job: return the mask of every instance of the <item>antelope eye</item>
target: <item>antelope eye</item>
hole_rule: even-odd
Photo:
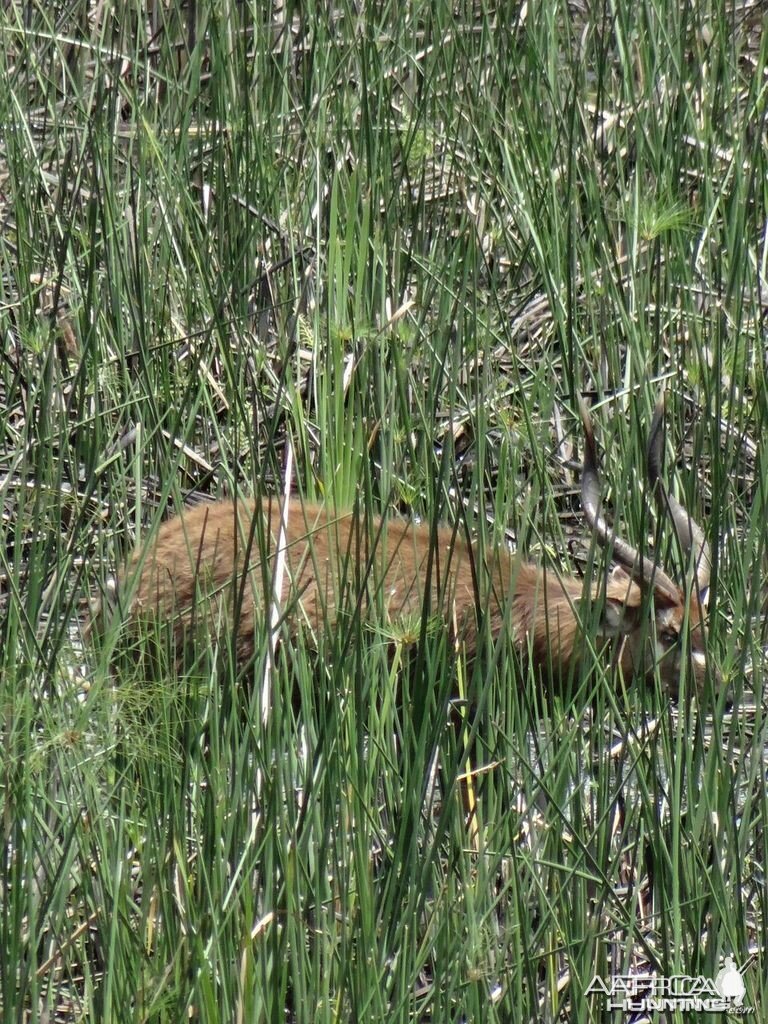
[[[678,641],[678,634],[670,630],[663,630],[659,633],[658,640],[665,646],[672,646]]]

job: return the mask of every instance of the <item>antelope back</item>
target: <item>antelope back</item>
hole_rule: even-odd
[[[581,659],[584,647],[579,609],[584,581],[546,570],[513,556],[505,547],[490,548],[483,560],[460,533],[398,518],[364,517],[352,512],[335,514],[326,508],[293,500],[288,507],[285,535],[281,542],[281,514],[278,502],[243,500],[199,505],[162,524],[152,542],[135,552],[117,584],[129,630],[136,633],[147,627],[170,630],[172,645],[181,659],[189,637],[202,631],[213,636],[233,631],[237,660],[245,663],[264,642],[271,603],[278,607],[282,638],[304,629],[310,643],[338,627],[340,617],[357,612],[417,638],[424,613],[449,630],[450,637],[471,660],[476,654],[481,623],[494,638],[503,633],[546,677],[559,677]],[[284,552],[285,567],[279,596],[275,592],[279,548]]]
[[[235,626],[237,660],[248,660],[263,637],[270,606],[276,602],[285,636],[305,628],[311,639],[337,627],[339,616],[376,609],[387,623],[414,628],[424,611],[447,622],[472,656],[477,644],[478,585],[472,550],[465,540],[449,528],[433,528],[396,517],[386,520],[346,512],[342,514],[294,499],[288,505],[284,537],[281,541],[281,513],[278,501],[224,501],[195,507],[161,525],[152,544],[135,552],[117,587],[128,596],[130,622],[171,626],[176,647],[181,652],[185,636],[203,627],[213,635],[221,633],[223,623]],[[516,561],[506,550],[493,552],[489,580],[491,629],[501,628],[501,604]],[[275,593],[279,549],[284,553],[281,593]]]

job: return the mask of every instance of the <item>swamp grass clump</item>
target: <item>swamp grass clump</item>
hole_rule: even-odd
[[[376,10],[156,5],[142,13],[77,0],[64,11],[10,4],[0,14],[0,564],[0,1015],[5,1021],[352,1020],[583,1020],[604,1015],[594,975],[716,976],[728,955],[745,964],[745,1002],[760,1016],[764,994],[765,649],[766,387],[762,322],[766,167],[762,113],[765,58],[759,5],[618,3],[607,13],[558,2],[503,12],[414,4]],[[564,694],[545,694],[489,635],[473,665],[425,623],[414,646],[354,617],[319,649],[300,633],[288,658],[272,658],[265,638],[245,675],[226,643],[200,644],[197,660],[150,683],[135,659],[115,674],[113,643],[96,650],[80,641],[88,606],[133,549],[188,499],[284,494],[461,527],[484,552],[509,540],[532,563],[596,577],[607,565],[585,544],[577,480],[581,441],[568,414],[578,393],[590,395],[603,452],[604,498],[629,541],[684,578],[691,569],[643,495],[645,426],[661,384],[668,390],[669,488],[707,530],[712,549],[708,650],[728,687],[695,695],[687,679],[675,704],[658,684],[622,689],[610,664],[590,658]],[[476,798],[469,827],[461,782]]]

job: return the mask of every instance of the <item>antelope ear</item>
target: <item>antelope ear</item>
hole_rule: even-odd
[[[604,606],[598,626],[598,635],[602,638],[610,638],[624,636],[630,633],[636,628],[638,611],[636,606],[627,604],[624,600],[606,596]]]
[[[620,567],[616,567],[609,575],[606,581],[604,597],[604,604],[598,628],[599,637],[607,638],[622,636],[632,632],[636,627],[642,602],[642,591],[626,572]]]
[[[623,586],[628,590],[632,584],[632,578],[623,567],[616,565],[611,570],[609,574],[609,585],[619,587]]]

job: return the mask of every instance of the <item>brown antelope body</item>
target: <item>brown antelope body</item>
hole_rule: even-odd
[[[434,528],[395,517],[384,520],[351,512],[336,514],[326,508],[291,499],[282,516],[278,500],[228,500],[195,507],[164,523],[149,546],[135,552],[118,586],[129,594],[129,622],[148,621],[171,628],[175,650],[180,653],[188,633],[203,624],[208,631],[220,632],[223,624],[234,630],[238,661],[245,662],[264,641],[272,613],[277,609],[282,639],[304,628],[308,637],[337,628],[340,618],[356,611],[378,622],[415,625],[424,611],[443,620],[470,658],[476,653],[480,616],[485,616],[494,637],[502,631],[539,669],[557,678],[575,669],[587,650],[610,646],[627,679],[649,674],[657,664],[663,682],[676,692],[686,649],[697,685],[705,676],[703,596],[709,575],[709,550],[701,532],[661,484],[663,409],[660,402],[654,417],[648,448],[647,471],[659,508],[672,517],[684,551],[693,553],[698,578],[690,598],[658,566],[612,534],[599,511],[599,487],[594,440],[588,413],[582,408],[586,442],[581,494],[586,516],[599,542],[612,544],[614,556],[624,566],[596,586],[525,561],[500,548],[490,551],[482,565],[474,546],[451,528]],[[600,608],[596,634],[586,640],[578,611],[586,593]],[[653,612],[647,611],[646,593],[653,594]],[[283,576],[280,594],[275,596],[275,579]]]

